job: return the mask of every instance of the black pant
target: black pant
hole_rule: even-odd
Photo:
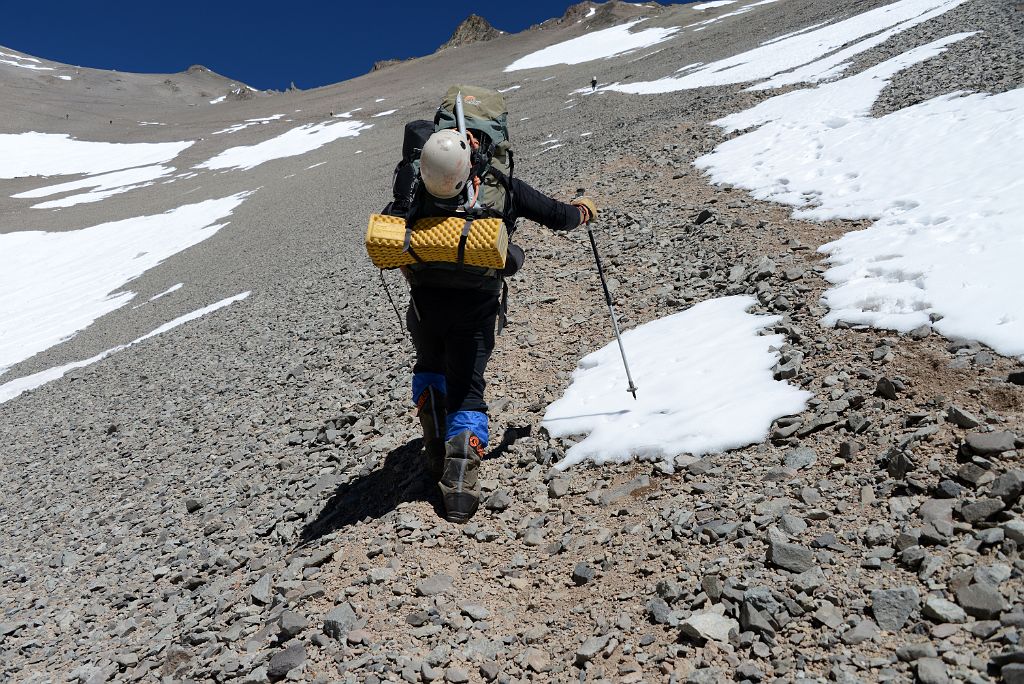
[[[418,353],[413,373],[437,373],[445,376],[447,385],[447,409],[450,414],[460,411],[476,411],[486,413],[484,371],[495,345],[495,325],[499,307],[499,299],[495,293],[469,289],[412,287],[412,299],[407,316],[407,325]]]

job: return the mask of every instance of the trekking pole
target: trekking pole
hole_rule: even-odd
[[[587,221],[586,227],[605,297],[610,313],[614,331],[622,359],[629,386],[627,389],[632,395],[635,401],[637,398],[636,393],[637,389],[633,381],[628,364],[621,338],[617,319],[612,300],[606,281],[601,260],[598,252],[595,238],[591,226],[591,222]]]
[[[406,331],[399,311],[384,277],[384,269],[380,269],[380,277],[381,283],[389,301],[391,304],[396,314],[400,331],[403,333],[403,336],[407,337]]]

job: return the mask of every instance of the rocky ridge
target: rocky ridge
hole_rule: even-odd
[[[0,676],[15,681],[531,681],[1018,681],[1024,668],[1023,540],[1024,376],[1019,361],[1000,357],[974,341],[941,339],[926,327],[905,335],[856,327],[821,328],[824,265],[816,247],[864,224],[853,220],[811,225],[729,186],[709,186],[690,163],[723,139],[708,122],[761,96],[722,87],[643,101],[648,117],[638,123],[630,100],[588,101],[565,111],[563,86],[550,96],[565,147],[539,152],[545,103],[534,98],[509,103],[537,125],[515,139],[529,182],[563,198],[582,186],[605,208],[596,230],[624,326],[636,325],[714,296],[746,293],[758,299],[757,311],[782,316],[771,331],[786,336],[775,374],[814,392],[806,412],[778,420],[765,443],[702,459],[551,470],[567,445],[537,429],[545,406],[564,389],[576,358],[608,341],[607,320],[584,232],[556,235],[525,223],[516,236],[529,252],[527,269],[512,281],[510,326],[498,342],[488,394],[498,435],[484,466],[484,510],[462,528],[444,522],[423,473],[415,424],[407,406],[411,355],[385,298],[366,294],[378,274],[341,250],[304,264],[277,292],[187,328],[172,343],[110,358],[3,407],[3,544],[0,548]],[[908,106],[925,90],[950,91],[985,75],[924,64],[884,93],[888,107]],[[977,30],[1006,36],[1006,2],[976,0],[926,25],[928,31]],[[1020,66],[1019,32],[1004,38],[1009,70]],[[901,35],[871,55],[903,50]]]
[[[484,18],[476,14],[472,14],[461,22],[447,41],[438,48],[438,52],[471,44],[488,41],[504,34],[504,32],[495,28]]]
[[[484,18],[476,14],[472,14],[457,26],[451,37],[434,52],[439,53],[446,50],[488,41],[505,34],[503,32],[495,28]],[[371,73],[417,59],[413,57],[404,59],[390,59],[375,61],[371,69]]]
[[[665,7],[657,2],[637,3],[631,3],[620,0],[609,0],[605,2],[594,2],[590,0],[584,0],[568,7],[561,17],[553,18],[532,26],[531,29],[546,29],[558,26],[573,26],[584,23],[587,28],[606,28],[633,19],[647,18],[658,15]]]
[[[408,59],[388,59],[384,60],[379,60],[374,63],[371,68],[371,72],[377,71],[409,61]]]

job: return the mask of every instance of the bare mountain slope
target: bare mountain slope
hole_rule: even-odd
[[[19,54],[0,64],[0,134],[36,133],[25,159],[0,158],[0,240],[18,234],[21,252],[0,250],[0,267],[21,269],[33,288],[0,295],[25,330],[0,327],[0,350],[13,359],[0,385],[94,358],[0,406],[0,680],[21,682],[512,681],[987,681],[1019,678],[1024,601],[1021,506],[1024,402],[1020,363],[971,340],[950,341],[929,330],[900,334],[859,326],[822,327],[825,264],[817,247],[868,224],[868,220],[803,221],[730,185],[711,185],[692,163],[730,137],[711,122],[789,91],[746,91],[743,84],[712,85],[654,95],[589,90],[593,74],[602,84],[649,82],[752,50],[767,41],[892,3],[740,2],[709,8],[588,5],[533,30],[446,50],[321,89],[232,99],[232,82],[202,69],[165,76],[76,70]],[[584,232],[557,235],[525,222],[515,236],[529,254],[525,270],[511,281],[510,325],[498,342],[487,386],[495,435],[484,468],[485,504],[462,528],[443,521],[418,456],[418,427],[408,403],[412,353],[362,246],[367,216],[386,203],[405,120],[431,116],[452,76],[506,92],[519,177],[564,200],[582,186],[603,209],[596,233],[626,329],[727,294],[751,296],[757,313],[780,316],[768,332],[785,336],[775,375],[814,394],[804,412],[777,420],[766,440],[719,455],[552,470],[573,440],[551,439],[538,425],[546,406],[564,392],[578,359],[610,341],[609,323]],[[895,76],[876,101],[888,113],[965,87],[1012,92],[1022,69],[1021,14],[1006,0],[967,0],[850,57],[852,74],[955,32],[978,32]],[[505,71],[515,60],[626,19],[620,12],[650,17],[632,30],[679,28],[660,43],[606,59]],[[110,262],[96,247],[99,226],[125,243]],[[74,334],[62,326],[91,307],[101,314]],[[15,347],[47,336],[55,343],[22,358]],[[164,326],[218,303],[223,307],[155,335]],[[398,276],[384,274],[401,307],[408,299]],[[127,147],[60,148],[65,133],[76,141]],[[714,386],[679,390],[713,397]]]
[[[165,108],[179,110],[209,105],[211,100],[241,99],[255,96],[257,92],[245,84],[220,75],[198,64],[177,74],[134,74],[77,67],[25,56],[0,46],[0,85],[3,95],[0,111],[3,117],[0,132],[15,132],[48,127],[47,121],[83,116],[117,118],[129,107],[147,108],[153,113]],[[87,127],[69,130],[91,130]],[[61,125],[76,126],[73,122]]]

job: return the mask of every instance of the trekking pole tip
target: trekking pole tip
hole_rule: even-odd
[[[636,399],[637,401],[637,389],[634,385],[630,384],[628,390],[632,395],[635,401]]]

